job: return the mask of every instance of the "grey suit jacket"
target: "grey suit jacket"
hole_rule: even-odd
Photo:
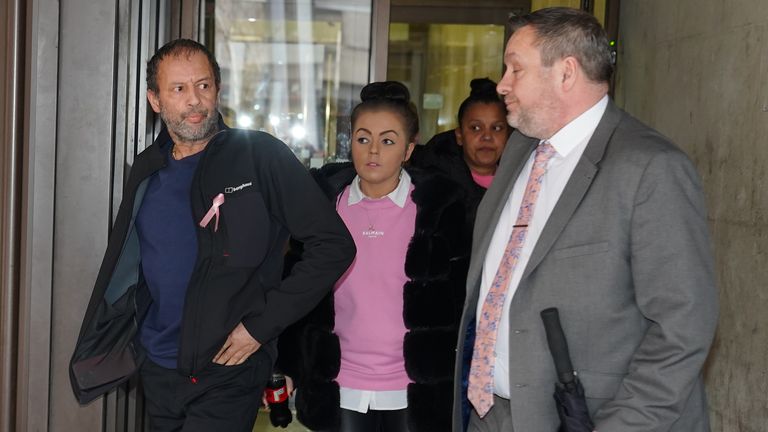
[[[610,103],[538,239],[510,307],[510,388],[512,392],[509,408],[517,432],[555,432],[559,424],[552,395],[556,376],[539,313],[547,307],[558,307],[574,365],[584,385],[589,407],[599,432],[709,431],[708,415],[700,372],[714,335],[718,312],[718,294],[715,286],[704,200],[697,173],[685,154],[659,134]],[[515,181],[538,141],[515,132],[510,138],[493,183],[481,203],[477,213],[462,328],[475,319],[482,266],[498,219]],[[454,415],[454,431],[461,431],[461,376],[466,332],[461,332],[458,343]]]

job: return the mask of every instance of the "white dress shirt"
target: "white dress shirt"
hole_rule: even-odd
[[[498,329],[495,349],[496,357],[494,372],[494,393],[504,398],[510,398],[509,365],[509,308],[535,245],[550,215],[607,107],[608,97],[604,96],[601,100],[569,123],[546,141],[555,148],[556,154],[548,163],[546,172],[543,177],[542,184],[521,252],[520,256],[511,276]],[[504,207],[487,252],[483,266],[477,312],[477,317],[481,316],[482,306],[495,276],[518,214],[535,156],[533,151],[518,178]]]
[[[398,186],[390,193],[380,199],[388,198],[400,208],[404,207],[410,194],[410,189],[412,182],[411,177],[405,169],[401,170]],[[360,177],[356,175],[350,186],[350,192],[347,204],[350,206],[357,204],[365,198],[373,199],[365,196],[360,187]]]

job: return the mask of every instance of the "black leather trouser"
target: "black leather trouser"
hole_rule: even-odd
[[[336,432],[408,432],[407,415],[407,409],[395,410],[370,410],[366,413],[361,413],[354,411],[345,409],[341,409],[341,427]]]

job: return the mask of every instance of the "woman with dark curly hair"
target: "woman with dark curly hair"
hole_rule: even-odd
[[[468,197],[468,218],[473,221],[477,206],[485,191],[490,185],[496,170],[497,165],[512,130],[509,126],[506,119],[507,112],[504,103],[496,92],[496,83],[488,78],[475,78],[470,83],[471,93],[461,104],[458,111],[458,127],[436,135],[423,146],[417,146],[409,164],[429,170],[438,170],[462,185]]]

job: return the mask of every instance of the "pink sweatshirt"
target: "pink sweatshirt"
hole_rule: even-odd
[[[487,190],[490,186],[494,177],[494,174],[487,175],[483,175],[475,173],[475,172],[470,170],[472,176],[475,183],[481,186]]]
[[[406,251],[414,232],[416,207],[409,195],[402,209],[388,197],[376,200],[365,198],[354,205],[347,205],[351,187],[347,187],[339,200],[338,212],[352,235],[357,249],[357,255],[351,266],[337,283],[335,289],[335,331],[339,338],[341,347],[341,368],[337,380],[342,387],[371,391],[404,390],[410,381],[404,369],[403,341],[406,330],[403,321],[403,287],[407,279],[404,270]]]

